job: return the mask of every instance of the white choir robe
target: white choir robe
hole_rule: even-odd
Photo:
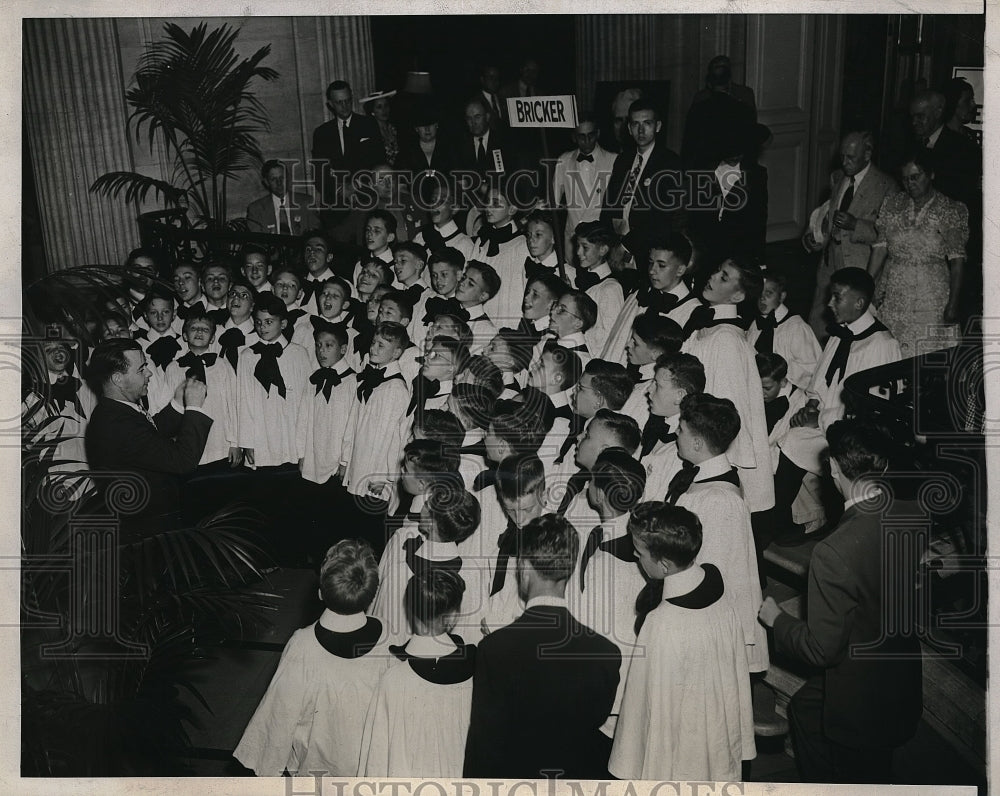
[[[537,454],[546,472],[549,472],[558,456],[560,449],[570,432],[570,421],[564,417],[558,416],[553,420],[553,425],[541,443]],[[552,394],[548,396],[557,410],[571,405],[572,390],[564,390]]]
[[[626,562],[599,547],[589,561],[581,579],[581,565],[584,549],[593,527],[600,525],[604,528],[603,543],[630,536],[627,528],[629,517],[628,512],[619,517],[587,527],[576,525],[579,538],[579,549],[576,566],[567,586],[566,597],[569,609],[577,620],[606,638],[618,647],[622,655],[619,684],[612,711],[601,730],[607,735],[613,737],[622,700],[630,662],[635,649],[635,601],[646,583],[635,557]]]
[[[413,345],[409,345],[402,353],[397,363],[399,370],[403,376],[409,392],[413,380],[419,373],[422,367],[421,363],[417,361],[417,357],[424,356],[423,350]],[[361,367],[363,368],[367,361],[363,359]]]
[[[458,779],[462,776],[465,742],[470,722],[474,664],[470,661],[467,678],[459,682],[440,684],[423,679],[408,660],[395,660],[382,675],[367,713],[358,774],[367,777],[410,777]],[[413,637],[406,645],[406,651],[416,657],[442,659],[442,648],[451,641],[449,637]]]
[[[236,437],[237,404],[236,375],[227,361],[220,356],[214,364],[205,368],[207,393],[205,401],[201,408],[213,421],[199,465],[202,465],[229,458],[229,448],[237,446]],[[185,381],[187,368],[181,367],[176,359],[168,365],[164,375],[165,388],[172,391]],[[187,351],[178,356],[183,357]]]
[[[813,472],[807,470],[800,489],[792,505],[792,522],[805,526],[806,532],[812,532],[820,528],[825,522],[826,517],[821,498],[821,473]],[[772,462],[772,472],[777,472],[781,451],[779,444],[789,430],[791,418],[807,403],[805,390],[797,389],[790,382],[780,390],[776,398],[785,397],[789,399],[789,407],[783,416],[777,421],[769,434],[769,440]]]
[[[822,352],[812,327],[798,315],[792,315],[782,303],[775,311],[777,325],[774,331],[773,351],[784,358],[788,365],[787,379],[794,385],[805,390],[810,383]],[[758,323],[759,318],[754,320],[746,333],[749,344],[753,348],[761,332]]]
[[[633,323],[636,317],[647,310],[638,305],[638,291],[626,298],[622,307],[612,324],[605,344],[600,354],[600,358],[623,365],[627,364],[626,346],[631,335]],[[682,280],[668,292],[678,297],[679,303],[665,316],[677,322],[682,328],[687,322],[693,310],[700,304]]]
[[[497,327],[484,309],[490,302],[486,304],[468,307],[470,318],[468,323],[472,336],[469,346],[469,351],[471,355],[481,354],[497,334]]]
[[[292,773],[322,772],[324,776],[356,777],[366,715],[378,681],[392,660],[383,633],[370,651],[357,657],[343,657],[327,650],[318,641],[314,624],[295,631],[286,645],[273,678],[232,755],[259,776],[281,776],[285,769]],[[369,639],[378,625],[374,619],[354,632],[332,629],[347,626],[346,621],[356,617],[339,616],[327,610],[319,621],[321,626],[328,624],[338,641],[350,644]]]
[[[571,263],[564,263],[561,271],[559,267],[559,259],[556,251],[554,249],[540,260],[534,257],[529,255],[530,259],[534,262],[544,267],[566,283],[568,285],[575,285],[577,269]],[[569,252],[570,248],[565,251]]]
[[[466,261],[473,259],[473,254],[475,250],[475,241],[459,229],[455,221],[451,219],[440,226],[435,225],[446,246],[457,250],[462,254]],[[413,241],[428,248],[421,230],[413,237]]]
[[[219,339],[225,332],[232,328],[237,328],[243,333],[244,339],[244,343],[238,350],[259,342],[259,338],[256,333],[253,318],[251,317],[239,324],[235,324],[230,317],[227,321],[216,329],[215,339],[210,349],[213,352],[221,353],[221,348],[219,345]],[[232,372],[235,374],[235,367]]]
[[[407,330],[412,344],[422,351],[428,334],[433,321],[425,322],[426,308],[427,301],[432,298],[446,299],[455,297],[453,292],[450,296],[445,296],[428,289],[423,292],[418,302],[414,307],[412,320]]]
[[[663,501],[666,495],[669,484],[674,475],[683,468],[683,462],[677,454],[676,440],[666,443],[658,441],[645,457],[640,458],[640,462],[645,468],[647,477],[643,501]],[[670,428],[675,434],[679,423],[679,412],[666,420]]]
[[[649,407],[647,395],[655,374],[655,362],[640,366],[639,370],[640,380],[635,386],[631,394],[619,412],[634,418],[637,422],[641,431],[649,417]]]
[[[352,287],[357,290],[357,285],[358,279],[363,268],[364,263],[371,259],[372,255],[370,254],[357,261],[354,266],[352,278]],[[393,254],[390,246],[381,252],[374,255],[374,258],[382,261],[391,267],[394,261]],[[390,287],[399,287],[395,283],[395,279],[393,275],[393,280],[390,284]]]
[[[596,302],[598,309],[597,318],[594,326],[584,332],[588,348],[592,352],[598,352],[603,351],[615,322],[624,305],[624,292],[620,283],[612,277],[610,267],[605,261],[590,272],[599,277],[601,281],[586,290],[586,294]]]
[[[481,585],[481,595],[488,592],[492,577],[497,554],[499,537],[506,528],[507,518],[500,503],[495,486],[489,485],[478,491],[471,487],[470,492],[479,500],[481,517],[479,526],[470,537],[458,544],[459,555],[463,558],[463,568],[477,569],[486,583]],[[480,608],[485,609],[486,601],[484,597],[480,599]],[[480,472],[485,468],[481,467]]]
[[[364,496],[369,494],[378,499],[389,501],[399,472],[402,451],[404,443],[400,434],[409,396],[408,388],[401,375],[398,362],[391,362],[384,368],[385,380],[373,390],[367,401],[358,400],[353,406],[344,440],[342,463],[347,465],[344,484],[350,494]],[[369,484],[383,482],[383,486],[369,491]]]
[[[379,576],[378,590],[369,610],[370,614],[380,619],[384,624],[390,643],[401,643],[411,634],[403,608],[403,591],[412,574],[406,565],[403,545],[407,540],[424,538],[419,530],[417,521],[409,516],[388,540],[380,558],[378,566]],[[419,513],[424,500],[422,495],[414,496],[413,504],[417,508],[409,513],[414,515]]]
[[[477,243],[472,259],[487,263],[493,267],[501,278],[501,286],[497,294],[485,303],[486,312],[502,326],[516,327],[521,316],[523,299],[526,283],[524,272],[524,261],[530,255],[523,235],[518,234],[511,240],[505,243],[499,244],[499,252],[494,256],[487,255],[488,243],[481,246]]]
[[[289,463],[297,463],[299,458],[296,437],[297,419],[303,392],[312,386],[307,382],[310,374],[307,353],[300,345],[285,342],[282,336],[277,340],[285,345],[283,352],[277,361],[285,386],[286,393],[283,399],[274,385],[266,391],[253,373],[260,358],[251,348],[244,348],[239,355],[236,382],[236,439],[238,447],[254,449],[254,467],[274,466]]]
[[[357,378],[345,359],[341,359],[333,368],[342,378],[340,384],[332,388],[329,400],[311,382],[303,389],[297,423],[297,448],[301,462],[300,469],[304,480],[319,484],[325,483],[338,472],[343,452],[344,439],[348,432],[350,416],[357,401]]]
[[[585,334],[581,332],[576,332],[564,337],[556,337],[552,335],[545,335],[535,344],[529,366],[524,373],[529,372],[540,361],[546,343],[552,342],[573,351],[578,355],[584,368],[593,357],[592,351],[587,344]],[[528,377],[525,374],[525,385]]]
[[[587,485],[581,491],[574,496],[563,515],[577,530],[583,540],[591,529],[600,523],[600,517],[590,504],[587,497]],[[574,472],[579,469],[578,466]]]
[[[497,569],[497,554],[500,548],[495,548],[492,558],[487,560],[481,581],[484,587],[485,609],[483,618],[490,632],[510,624],[524,613],[525,605],[518,592],[515,573],[516,555],[510,556],[507,562],[503,584],[500,590],[495,594],[490,594]],[[498,538],[500,534],[487,534]],[[501,533],[507,529],[505,524]]]
[[[483,457],[479,454],[460,452],[459,472],[466,490],[472,491],[475,478],[485,467]],[[485,432],[481,429],[475,428],[466,432],[461,447],[465,448],[482,442]]]
[[[705,393],[732,400],[740,417],[741,423],[740,431],[726,453],[731,461],[738,468],[748,508],[753,513],[770,509],[774,504],[774,491],[767,432],[759,374],[756,366],[755,353],[746,340],[744,331],[734,324],[721,324],[696,331],[682,346],[682,351],[696,356],[703,364],[706,376]],[[736,317],[736,305],[717,305],[716,318]]]
[[[173,359],[183,355],[186,351],[187,347],[180,334],[176,334],[169,330],[166,334],[161,334],[152,329],[148,329],[146,338],[136,338],[147,357],[147,366],[150,373],[150,379],[147,390],[148,412],[154,416],[173,400],[173,390],[168,389],[165,376],[166,370],[170,363],[168,363],[162,368],[154,364],[148,353],[149,346],[163,337],[171,337],[176,340],[180,347]]]
[[[314,328],[307,315],[302,317],[296,324],[291,341],[305,348],[309,358],[310,367],[315,371],[319,366],[315,351],[315,345]],[[346,329],[348,340],[345,356],[347,363],[356,370],[350,355],[353,354],[353,342],[358,333],[348,322],[349,314],[346,309],[333,319],[325,319],[330,323],[339,324],[343,323]]]
[[[632,660],[609,764],[610,772],[618,779],[732,781],[741,779],[742,761],[755,758],[751,690],[743,653],[742,629],[726,594],[704,608],[683,608],[667,600],[698,591],[703,569],[695,565],[664,580],[664,601],[648,614],[637,639],[637,652]]]
[[[545,469],[546,492],[545,497],[545,513],[557,512],[562,499],[565,494],[569,480],[580,468],[574,461],[578,444],[574,443],[567,451],[561,462],[555,463],[549,468]],[[587,516],[597,516],[593,514]]]
[[[703,532],[702,546],[695,562],[714,564],[722,574],[727,594],[732,597],[734,607],[741,622],[742,632],[746,647],[747,664],[750,672],[762,672],[767,670],[769,663],[766,632],[762,624],[757,621],[757,613],[763,599],[759,579],[757,560],[749,512],[738,487],[726,482],[702,482],[711,477],[724,474],[730,470],[731,465],[724,453],[699,465],[699,473],[690,488],[678,498],[677,504],[692,511],[701,521]]]

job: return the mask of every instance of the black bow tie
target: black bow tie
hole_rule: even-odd
[[[441,315],[448,315],[459,319],[468,324],[470,316],[469,312],[465,309],[457,299],[453,297],[447,298],[439,296],[433,296],[426,301],[425,308],[426,311],[422,321],[426,325],[434,322],[437,317]]]
[[[302,291],[302,295],[300,299],[300,306],[305,306],[311,299],[314,295],[318,293],[320,287],[325,280],[318,280],[304,279],[301,286]]]
[[[787,412],[789,408],[789,401],[787,396],[780,396],[772,400],[764,403],[765,415],[768,434],[772,432],[776,424]]]
[[[509,242],[521,234],[515,225],[511,224],[506,225],[500,228],[495,228],[485,222],[478,231],[477,242],[480,247],[487,244],[487,255],[492,257],[498,255],[500,245]]]
[[[432,252],[438,251],[446,246],[448,242],[458,235],[459,231],[456,226],[456,230],[446,237],[432,224],[427,224],[420,229],[425,246]]]
[[[190,305],[181,304],[177,309],[177,317],[184,320],[194,315],[201,315],[206,314],[206,309],[204,301],[200,300]]]
[[[869,328],[857,334],[853,333],[846,325],[832,325],[827,327],[827,331],[830,336],[840,338],[838,344],[825,375],[827,387],[831,385],[838,371],[842,380],[846,375],[846,369],[853,341],[862,340],[880,331],[885,331],[886,327],[880,322],[876,320]]]
[[[578,267],[575,278],[576,286],[579,290],[585,291],[601,282],[602,278],[593,271],[588,271]]]
[[[649,288],[644,288],[637,293],[637,305],[659,314],[666,314],[678,305],[680,300],[674,293],[665,293]]]
[[[534,322],[522,317],[519,322],[516,331],[525,337],[527,342],[536,343],[545,333],[545,331],[539,331],[535,326]]]
[[[225,307],[205,311],[206,312],[206,316],[214,322],[218,326],[222,326],[230,317],[228,309]]]
[[[599,549],[625,562],[635,563],[635,550],[631,535],[627,533],[623,536],[606,541],[603,540],[604,531],[602,526],[595,526],[592,530],[585,545],[580,565],[580,574],[579,579],[581,592],[585,591],[585,574],[590,560]]]
[[[246,341],[245,334],[239,328],[233,327],[224,331],[218,339],[218,342],[222,356],[229,362],[234,371],[236,371],[239,349],[245,345]]]
[[[481,471],[475,478],[473,484],[473,491],[479,492],[488,487],[495,485],[496,481],[496,470],[492,468]]]
[[[669,443],[676,440],[676,433],[672,432],[664,416],[651,415],[642,429],[640,459],[648,455],[658,442]]]
[[[527,283],[542,275],[548,275],[559,276],[555,267],[550,268],[530,256],[525,258],[523,266],[525,281]]]
[[[144,328],[140,328],[132,331],[132,338],[135,340],[148,340],[149,334],[149,330]]]
[[[423,412],[425,403],[428,398],[435,397],[439,394],[441,384],[439,380],[429,378],[419,373],[412,381],[412,386],[411,399],[407,408],[406,416],[411,416],[418,407],[421,413]]]
[[[570,426],[566,437],[561,445],[557,456],[554,460],[554,464],[561,464],[570,450],[577,441],[586,423],[586,418],[573,412],[570,419]]]
[[[385,381],[385,372],[384,367],[378,367],[369,363],[361,372],[358,379],[357,393],[359,400],[367,403],[375,389]]]
[[[566,485],[566,490],[557,510],[558,515],[564,515],[576,496],[582,492],[589,482],[591,474],[588,468],[581,468],[571,476]]]
[[[582,155],[584,154],[578,154],[576,158],[576,162],[588,162],[593,163],[594,159],[592,154]]]
[[[766,315],[758,317],[756,322],[760,333],[755,342],[754,347],[757,352],[767,354],[773,353],[774,345],[774,335],[777,324],[774,310]]]
[[[328,403],[332,393],[332,389],[340,385],[344,377],[354,372],[351,368],[347,368],[343,373],[338,373],[333,367],[320,367],[311,374],[309,381],[315,386],[317,396],[321,390]]]
[[[255,377],[269,395],[271,386],[275,386],[281,398],[286,398],[286,386],[283,380],[278,362],[278,358],[282,355],[284,348],[280,343],[266,343],[262,341],[251,345],[250,349],[259,355],[259,360],[255,367],[254,373]]]
[[[715,315],[715,308],[703,303],[699,303],[692,312],[687,323],[684,325],[684,332],[688,336],[699,330],[707,327],[714,321]]]
[[[307,314],[306,310],[299,308],[287,311],[286,320],[286,325],[282,332],[283,336],[290,342],[294,333],[296,322],[302,317]]]
[[[73,406],[81,417],[85,416],[78,394],[81,384],[80,379],[64,373],[56,382],[50,384],[49,397],[61,412],[68,403]]]
[[[458,557],[441,561],[432,561],[418,556],[417,552],[424,544],[424,537],[412,537],[403,542],[403,548],[407,566],[415,576],[428,575],[436,571],[446,570],[457,574],[461,569],[462,559]]]
[[[420,283],[416,283],[408,287],[398,289],[399,292],[406,296],[411,307],[416,305],[423,293],[428,288]]]
[[[629,362],[626,366],[626,372],[634,385],[639,384],[642,380],[640,366]]]
[[[206,384],[206,367],[211,367],[216,363],[218,355],[215,353],[207,352],[200,355],[190,351],[176,361],[180,367],[188,368],[185,374],[186,378],[194,378]]]
[[[310,316],[309,319],[315,333],[320,332],[327,332],[335,334],[342,333],[346,336],[347,330],[347,320],[340,322],[332,322],[321,316]]]
[[[176,338],[172,336],[163,336],[152,343],[146,348],[146,352],[152,362],[162,370],[165,370],[176,354],[181,350],[181,346]]]
[[[685,461],[681,470],[673,476],[669,483],[666,495],[664,501],[670,504],[675,504],[678,498],[686,492],[694,481],[698,474],[700,468]]]
[[[509,560],[517,554],[520,531],[511,520],[505,530],[498,539],[498,551],[493,581],[490,593],[491,597],[502,590],[505,583]]]

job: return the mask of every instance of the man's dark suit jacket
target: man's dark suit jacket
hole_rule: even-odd
[[[705,265],[712,267],[727,256],[738,255],[763,264],[766,237],[768,190],[766,169],[757,163],[741,163],[742,175],[729,194],[723,199],[721,185],[713,172],[706,170],[696,174],[689,172],[688,176],[692,186],[687,209],[687,229],[699,255],[699,271]],[[720,204],[723,210],[720,218],[719,212]]]
[[[89,466],[95,470],[122,471],[138,474],[150,487],[149,503],[139,516],[149,517],[169,514],[178,510],[179,498],[179,477],[196,469],[203,452],[213,420],[202,412],[190,411],[180,414],[169,404],[155,416],[155,427],[134,409],[110,398],[101,397],[86,428],[85,443]]]
[[[543,770],[560,769],[567,778],[606,778],[607,747],[603,751],[599,729],[612,710],[619,679],[620,653],[616,645],[576,621],[565,607],[537,605],[527,610],[518,620],[484,638],[478,649],[470,728],[466,748],[464,775],[470,777],[544,778]]]
[[[485,169],[480,167],[476,157],[476,138],[467,132],[463,135],[458,145],[455,157],[454,168],[458,170],[478,172],[484,179],[489,175],[500,173],[495,169],[494,150],[500,152],[504,169],[503,173],[508,174],[520,167],[521,163],[516,152],[512,150],[504,136],[496,129],[491,129],[489,134],[488,147],[486,154],[487,164]]]
[[[977,209],[980,205],[982,166],[982,151],[975,143],[961,134],[943,126],[934,147],[929,150],[934,169],[934,187],[950,198],[964,203],[970,211],[970,223],[974,205]]]
[[[249,231],[275,234],[279,233],[276,223],[272,196],[270,193],[248,204],[246,215]],[[294,193],[289,207],[291,219],[291,234],[299,235],[319,227],[319,218],[315,211],[311,209],[312,199],[308,194]]]
[[[919,641],[914,632],[886,635],[886,618],[914,617],[914,578],[921,553],[912,530],[912,521],[893,528],[891,519],[924,515],[912,502],[895,501],[882,514],[871,511],[871,502],[848,507],[834,532],[816,545],[809,564],[807,618],[806,622],[782,612],[773,625],[777,650],[824,669],[823,731],[830,740],[854,748],[893,748],[907,741],[915,732],[922,710],[922,670]]]
[[[661,141],[657,141],[638,179],[629,215],[630,233],[624,242],[635,259],[638,270],[645,275],[648,258],[649,240],[653,234],[680,229],[684,225],[685,185],[680,158]],[[636,151],[634,146],[620,153],[614,163],[605,197],[601,220],[610,226],[611,222],[623,216],[624,189],[634,162]]]
[[[325,165],[317,168],[317,188],[326,203],[335,204],[332,181],[329,173],[331,169],[346,172],[352,176],[360,170],[369,169],[387,160],[378,124],[373,118],[355,113],[351,117],[349,126],[345,128],[345,151],[341,149],[338,122],[335,118],[317,127],[313,134],[312,159],[328,161]]]

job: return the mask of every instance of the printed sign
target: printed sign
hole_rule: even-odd
[[[536,128],[553,127],[574,129],[577,124],[577,115],[575,95],[553,95],[549,96],[515,97],[506,99],[510,126],[516,128]]]

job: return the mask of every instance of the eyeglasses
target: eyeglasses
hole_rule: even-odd
[[[248,301],[252,298],[249,292],[243,291],[230,290],[227,294],[229,298],[236,298]]]
[[[577,315],[577,314],[570,311],[565,305],[561,304],[555,304],[552,309],[552,313],[555,315],[569,315],[579,320],[582,320],[581,316]]]
[[[445,357],[443,353],[432,350],[425,355],[425,363],[429,364],[448,365],[454,364],[452,360]]]

